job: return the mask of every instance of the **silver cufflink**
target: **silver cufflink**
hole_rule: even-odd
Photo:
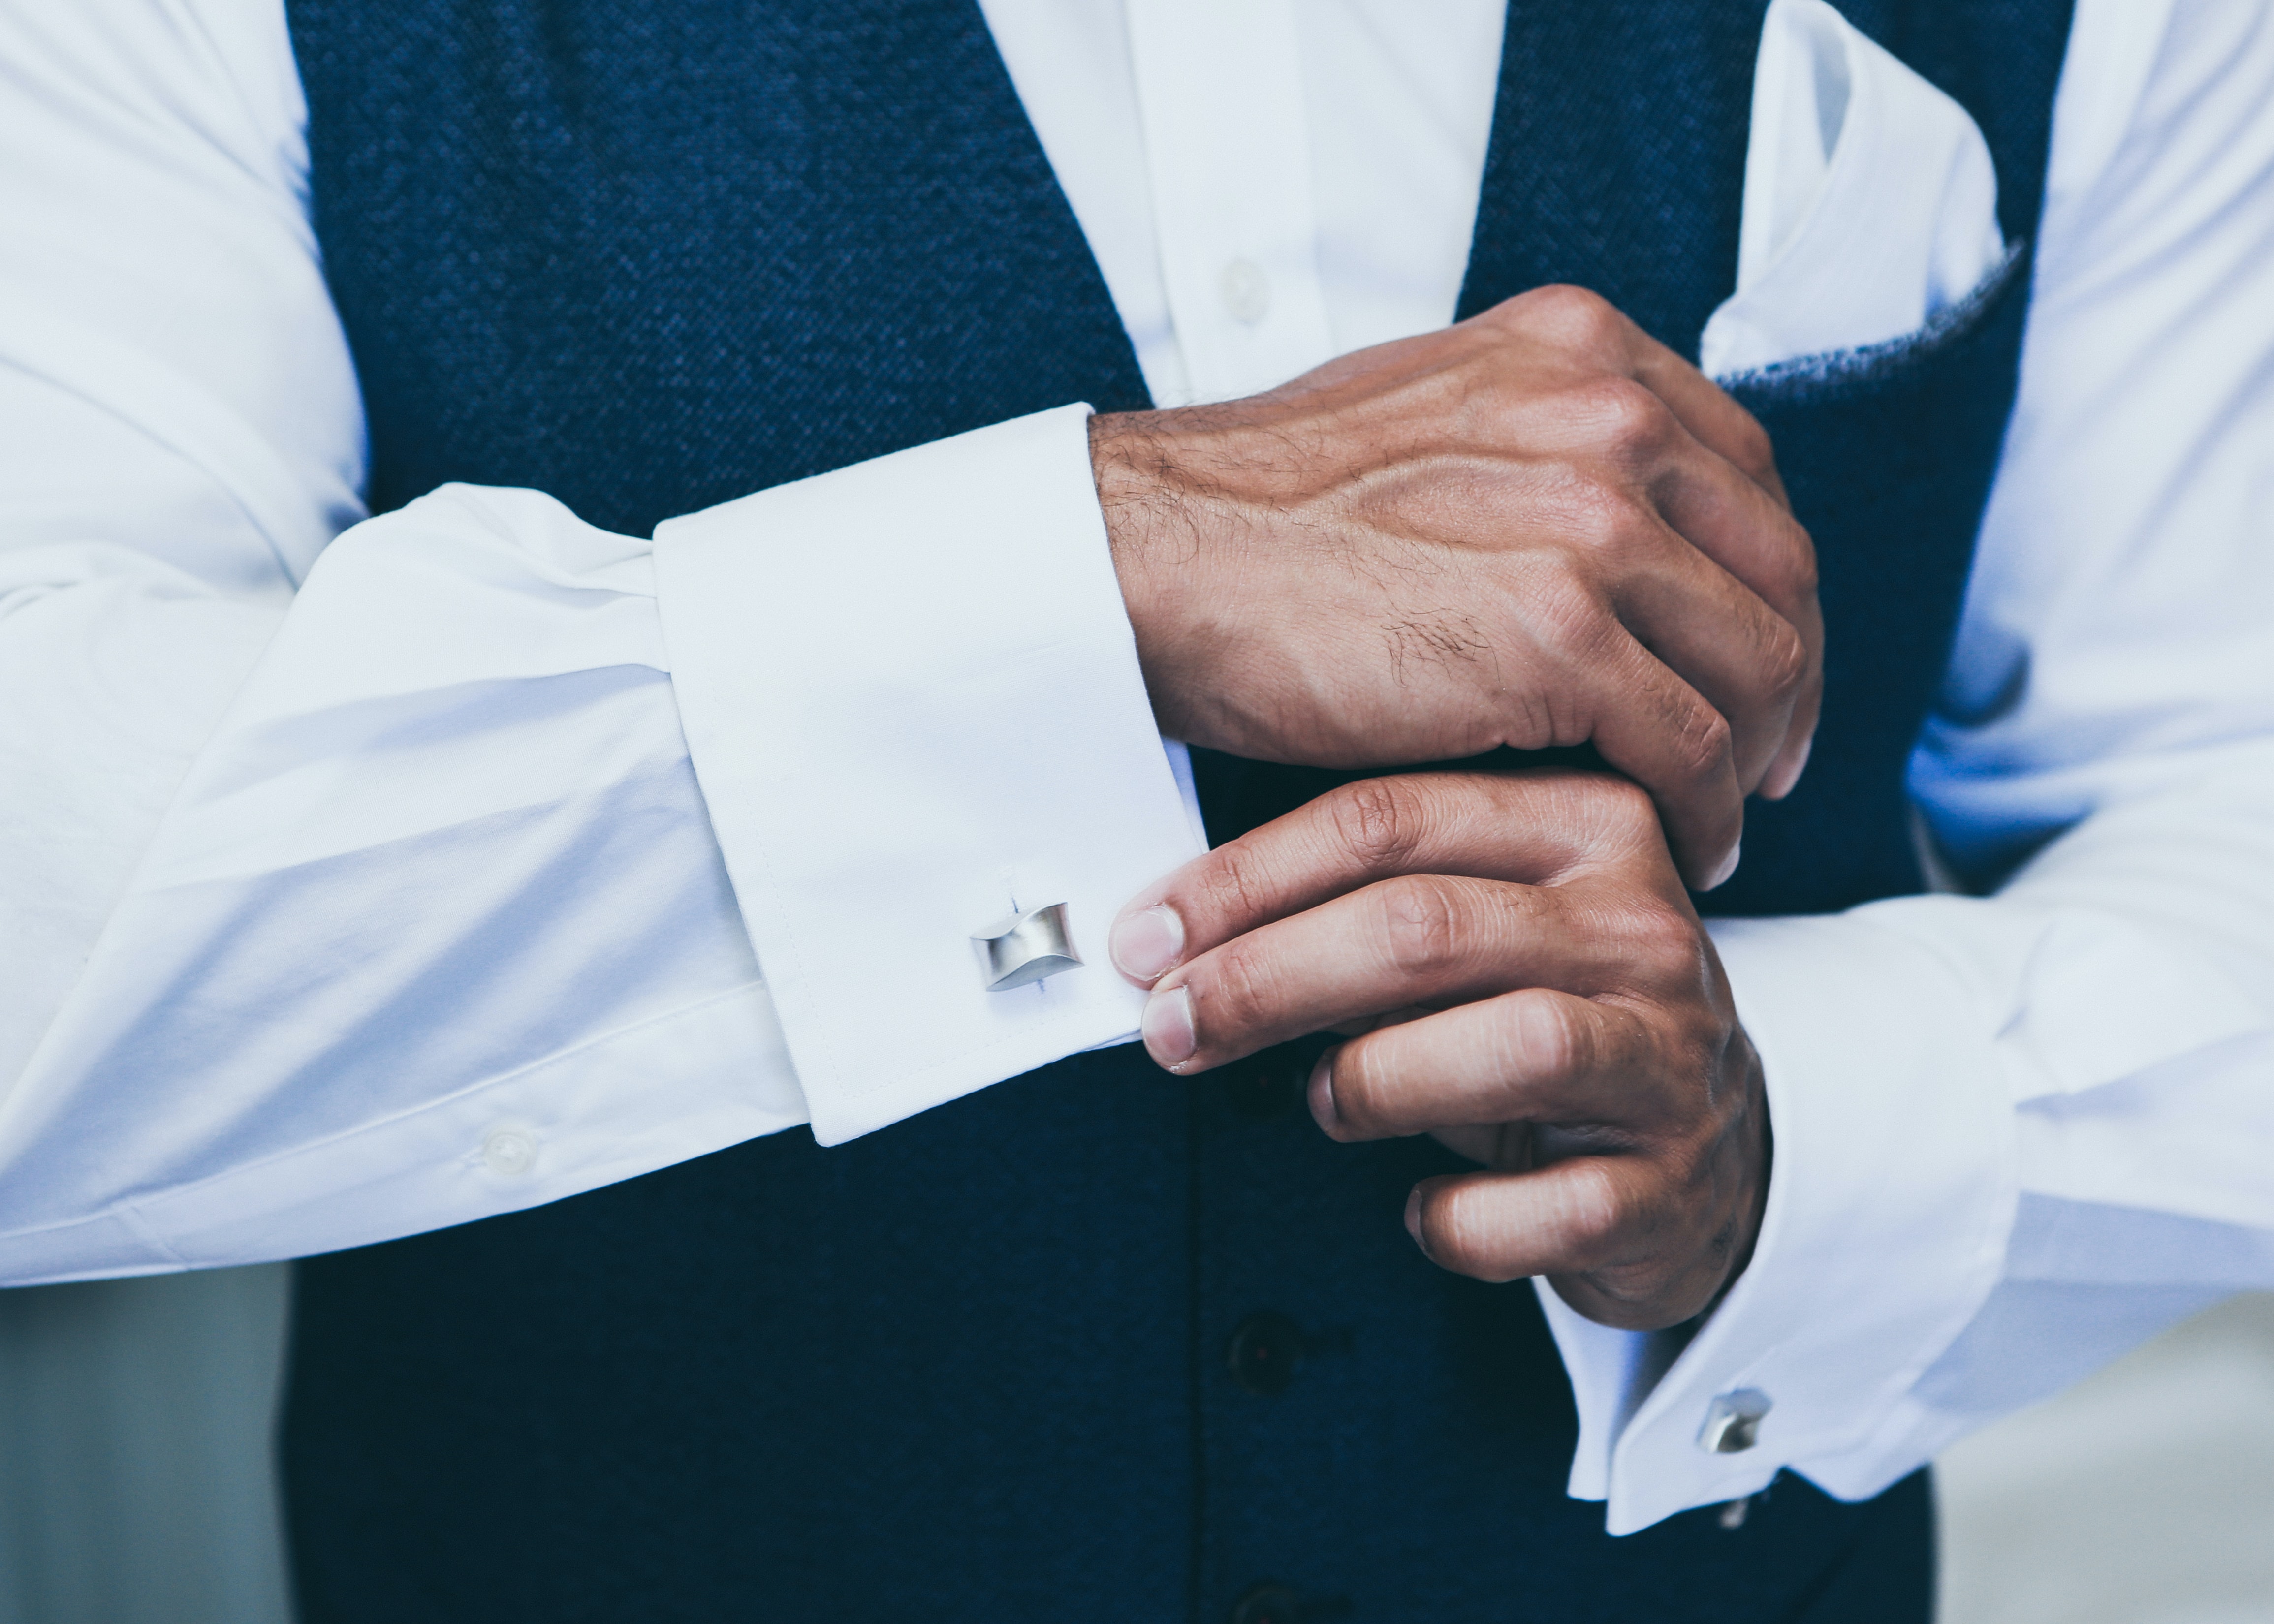
[[[1005,990],[1035,982],[1084,963],[1070,941],[1064,903],[1056,903],[1025,913],[1013,914],[972,935],[971,939],[979,959],[984,985],[989,991]]]
[[[1773,1407],[1771,1399],[1758,1389],[1744,1388],[1715,1397],[1709,1405],[1706,1419],[1698,1439],[1700,1447],[1710,1453],[1730,1454],[1748,1451],[1758,1444],[1760,1423]]]

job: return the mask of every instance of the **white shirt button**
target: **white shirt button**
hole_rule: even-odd
[[[481,1152],[484,1162],[491,1171],[504,1177],[516,1177],[528,1173],[538,1155],[538,1141],[534,1132],[521,1128],[501,1127],[492,1131],[484,1139]]]
[[[1239,322],[1252,326],[1262,320],[1270,304],[1270,283],[1264,269],[1247,257],[1234,258],[1224,267],[1220,278],[1220,289],[1227,312]]]

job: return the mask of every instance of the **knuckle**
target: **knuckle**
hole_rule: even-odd
[[[1586,559],[1555,558],[1540,560],[1524,579],[1525,635],[1549,664],[1546,680],[1532,685],[1552,710],[1586,707],[1615,690],[1630,637],[1606,591],[1592,581]]]
[[[1691,921],[1668,906],[1653,905],[1633,907],[1623,921],[1620,934],[1624,952],[1645,984],[1659,987],[1684,986],[1699,980],[1704,949],[1698,929]]]
[[[1585,1069],[1593,1051],[1593,1033],[1562,999],[1525,998],[1519,1005],[1518,1053],[1511,1057],[1525,1074],[1551,1078],[1576,1077]]]
[[[1780,707],[1791,703],[1802,691],[1811,668],[1809,651],[1798,631],[1788,622],[1778,620],[1758,657],[1758,678],[1765,699]]]
[[[1468,929],[1463,888],[1447,876],[1410,875],[1388,883],[1379,888],[1378,904],[1382,913],[1384,943],[1391,964],[1406,976],[1425,980],[1443,975],[1457,968],[1466,957]]]
[[[1585,551],[1602,549],[1612,527],[1600,503],[1590,502],[1576,516],[1576,550],[1537,560],[1524,582],[1525,602],[1541,634],[1557,643],[1591,648],[1613,620],[1603,591],[1596,585]]]
[[[1820,585],[1818,559],[1811,535],[1796,520],[1790,523],[1790,537],[1785,565],[1788,589],[1796,598],[1813,599]]]
[[[1275,890],[1261,841],[1251,836],[1231,842],[1210,853],[1205,868],[1196,878],[1193,891],[1209,922],[1235,931],[1261,921]]]
[[[1740,469],[1757,482],[1765,482],[1773,475],[1775,468],[1773,441],[1767,432],[1751,413],[1740,408],[1729,434],[1732,459]]]
[[[1427,791],[1409,777],[1366,779],[1337,789],[1328,800],[1327,815],[1336,838],[1368,872],[1396,870],[1407,864],[1419,847],[1429,819]]]
[[[1249,1035],[1268,1025],[1274,1007],[1274,980],[1261,953],[1245,938],[1229,944],[1210,956],[1186,983],[1192,991],[1196,1031],[1203,1049],[1217,1051],[1245,1048]]]
[[[1683,781],[1694,783],[1718,778],[1728,769],[1732,753],[1732,736],[1729,723],[1719,711],[1700,701],[1689,707],[1684,714],[1675,719],[1670,760]]]
[[[1587,380],[1570,387],[1569,406],[1615,457],[1630,462],[1645,459],[1666,446],[1675,422],[1670,408],[1645,386],[1621,375],[1608,375]]]
[[[1589,350],[1623,343],[1625,319],[1607,298],[1585,288],[1570,284],[1553,284],[1538,289],[1525,297],[1540,320],[1570,342]]]
[[[1558,1186],[1560,1227],[1577,1265],[1585,1267],[1616,1253],[1629,1219],[1621,1191],[1606,1159],[1595,1158],[1571,1163]]]
[[[1656,518],[1638,494],[1611,480],[1583,477],[1569,499],[1567,527],[1577,545],[1588,554],[1605,559],[1615,559],[1658,527]]]

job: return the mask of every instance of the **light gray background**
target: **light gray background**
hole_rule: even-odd
[[[0,1624],[290,1624],[267,1453],[289,1277],[280,1267],[0,1292]],[[1941,1470],[1945,1551],[1943,1624],[2274,1624],[2274,1297],[2251,1297],[2216,1309],[2056,1402],[2015,1417],[1952,1451]]]
[[[0,1624],[285,1624],[290,1616],[270,1470],[269,1433],[279,1377],[289,1274],[282,1266],[0,1291]]]

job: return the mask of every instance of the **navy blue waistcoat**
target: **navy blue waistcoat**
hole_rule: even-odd
[[[788,1132],[553,1206],[303,1265],[284,1444],[294,1557],[307,1620],[1922,1620],[1931,1569],[1924,1476],[1865,1506],[1844,1506],[1788,1477],[1734,1531],[1699,1511],[1620,1541],[1562,1491],[1576,1430],[1569,1390],[1530,1290],[1448,1277],[1413,1252],[1398,1220],[1407,1187],[1451,1160],[1428,1142],[1337,1147],[1315,1132],[1297,1102],[1306,1044],[1190,1083],[1164,1079],[1133,1049],[1076,1057],[829,1152]],[[452,479],[539,487],[619,531],[927,440],[1080,398],[1109,410],[1148,404],[1134,356],[971,0],[290,0],[310,110],[315,222],[367,401],[375,509]],[[1821,559],[1830,646],[1823,732],[1800,792],[1750,815],[1743,872],[1711,902],[1723,912],[1820,911],[1916,888],[1901,778],[1946,654],[2016,378],[2026,268],[1927,336],[1747,385]],[[1513,9],[1463,313],[1551,280],[1590,285],[1684,352],[1733,281],[1751,74],[1764,0],[1593,0]],[[1970,109],[1991,141],[2009,237],[2035,229],[2067,0],[1849,0],[1848,14]],[[1306,797],[1333,777],[1209,758],[1202,793],[1219,838]]]

